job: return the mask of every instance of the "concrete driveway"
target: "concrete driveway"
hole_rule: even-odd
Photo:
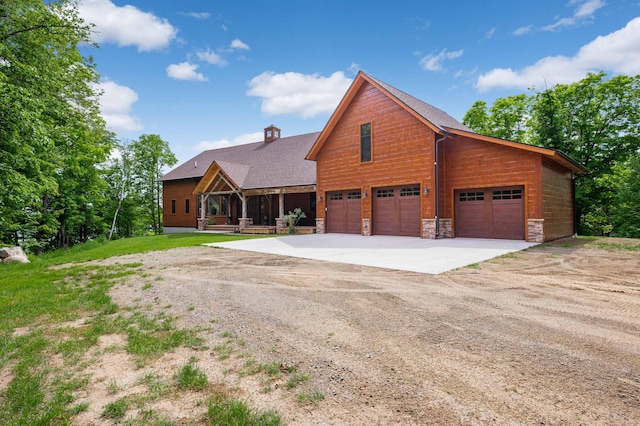
[[[359,235],[341,234],[311,234],[309,235],[290,235],[272,238],[254,239],[208,244],[209,246],[335,262],[393,269],[431,274],[437,274],[461,267],[480,262],[512,252],[522,250],[537,244],[523,241],[462,238],[430,240],[413,237],[381,236],[364,237]]]

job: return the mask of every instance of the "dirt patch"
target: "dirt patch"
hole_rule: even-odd
[[[277,410],[288,425],[449,424],[640,424],[640,255],[638,251],[606,250],[574,241],[545,245],[437,276],[204,247],[179,249],[111,259],[107,262],[142,262],[144,272],[113,288],[110,294],[118,305],[179,316],[180,327],[201,328],[206,348],[182,348],[148,367],[169,379],[193,355],[212,383],[219,383],[256,407]],[[102,357],[91,367],[93,376],[87,399],[102,398],[80,423],[98,424],[101,405],[120,396],[97,390],[113,377],[129,392],[136,392],[136,379],[141,373],[122,350],[105,350],[109,342],[104,342],[94,355]],[[184,398],[159,400],[154,407],[173,421],[201,420],[205,409],[195,394]],[[249,359],[259,363],[276,363],[310,377],[292,390],[286,387],[287,375],[267,381],[264,374],[243,374]],[[321,393],[325,398],[311,405],[298,402],[311,392]],[[221,356],[226,345],[228,358]]]

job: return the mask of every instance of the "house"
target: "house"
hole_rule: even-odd
[[[204,230],[207,225],[220,226],[224,229],[227,224],[242,228],[257,225],[285,227],[282,219],[286,213],[300,207],[306,215],[299,225],[315,226],[316,197],[315,190],[315,163],[304,158],[320,133],[313,133],[281,138],[281,130],[272,125],[264,129],[264,139],[260,142],[205,151],[169,172],[160,179],[163,183],[163,211],[164,225],[168,227],[197,227]]]
[[[351,233],[365,235],[396,235],[436,238],[460,237],[516,239],[541,242],[574,234],[574,173],[584,173],[584,168],[561,152],[476,134],[444,112],[360,71],[322,132],[268,141],[267,131],[280,131],[272,125],[265,130],[265,142],[205,152],[163,177],[165,188],[165,226],[176,226],[174,200],[187,200],[178,197],[199,197],[209,216],[215,210],[209,210],[205,202],[209,197],[237,195],[236,199],[244,207],[234,215],[222,210],[222,216],[244,228],[262,217],[263,211],[251,206],[257,196],[279,197],[279,210],[273,208],[274,199],[265,199],[271,206],[269,220],[282,218],[287,207],[285,195],[295,194],[301,205],[309,218],[314,217],[317,232]],[[262,182],[257,178],[260,167],[278,168],[282,173],[266,173],[270,179]],[[304,179],[299,172],[301,165],[310,167]],[[190,165],[194,161],[205,162],[204,166]],[[195,222],[195,211],[187,222]]]

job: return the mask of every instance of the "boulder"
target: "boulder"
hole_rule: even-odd
[[[29,263],[28,257],[24,252],[22,248],[18,246],[11,248],[7,247],[3,248],[0,248],[0,257],[3,263],[9,263],[13,262],[22,263]]]
[[[7,247],[3,247],[5,248],[0,248],[0,260],[4,259],[13,255],[12,249],[11,249]]]

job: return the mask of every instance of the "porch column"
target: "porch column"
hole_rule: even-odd
[[[249,227],[253,225],[253,219],[251,218],[247,218],[247,200],[248,196],[239,194],[239,196],[242,202],[242,218],[239,219],[239,228],[241,229]]]
[[[200,193],[201,209],[201,216],[197,221],[197,229],[198,231],[202,231],[206,230],[207,222],[208,222],[206,218],[206,200],[207,198],[203,192],[201,195]]]
[[[248,197],[240,195],[240,197],[242,205],[242,217],[243,219],[247,218],[247,205],[246,198]]]
[[[284,218],[285,214],[284,209],[285,211],[284,202],[284,197],[285,197],[284,193],[280,192],[279,195],[279,218]]]

